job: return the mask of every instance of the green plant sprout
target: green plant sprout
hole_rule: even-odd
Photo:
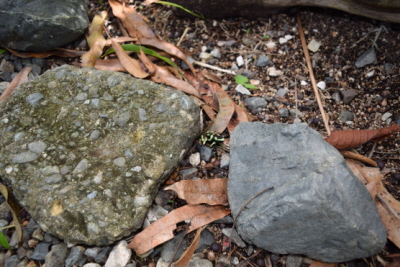
[[[177,4],[165,1],[158,1],[154,3],[160,4],[172,6],[179,8],[192,15],[204,20],[205,18],[204,16],[196,14],[197,13],[192,12],[189,10]]]
[[[2,54],[6,52],[7,50],[3,48],[0,48],[0,54]]]
[[[237,75],[233,78],[235,78],[235,82],[238,84],[240,84],[249,89],[258,89],[258,87],[249,83],[249,79],[246,77],[242,75]]]
[[[269,39],[271,37],[268,35],[264,35],[263,38],[265,39]]]
[[[1,228],[0,229],[0,245],[7,249],[10,249],[11,248],[5,235],[3,234],[2,230],[4,230],[10,228],[15,227],[15,225],[11,225]]]

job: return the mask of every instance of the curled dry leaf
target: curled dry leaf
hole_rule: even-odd
[[[377,141],[383,139],[400,130],[400,126],[396,124],[392,125],[392,126],[379,129],[371,130],[354,130],[336,131],[332,132],[330,136],[324,140],[339,150],[349,149],[363,144],[369,141]]]
[[[227,178],[216,178],[214,179],[186,180],[179,181],[163,189],[166,190],[172,190],[177,193],[179,198],[186,200],[188,204],[198,204],[221,205],[228,205],[227,188]]]
[[[28,66],[25,66],[14,78],[11,82],[7,87],[3,93],[0,97],[0,103],[1,103],[7,99],[11,94],[16,87],[28,81],[28,74],[31,72],[32,68]]]
[[[108,59],[110,60],[97,59],[94,68],[102,70],[106,70],[124,72],[128,72],[118,59]]]
[[[214,132],[221,133],[227,128],[228,124],[231,119],[235,109],[234,103],[228,94],[224,91],[217,91],[216,94],[217,98],[219,102],[219,111],[216,118],[212,123],[208,130]]]
[[[175,267],[186,267],[188,264],[197,247],[200,240],[201,233],[204,228],[203,226],[196,231],[196,233],[195,237],[194,237],[191,245],[186,249],[182,255],[173,265]]]
[[[100,14],[95,16],[89,29],[89,35],[87,39],[90,49],[87,53],[82,56],[82,67],[94,67],[97,59],[102,55],[103,51],[106,41],[103,35],[103,27],[104,21],[107,16],[107,12],[103,10]]]
[[[224,217],[230,213],[230,210],[222,206],[187,205],[172,211],[167,215],[149,226],[133,238],[128,247],[134,250],[139,255],[146,253],[149,250],[173,238],[174,236],[173,232],[176,228],[176,224],[185,220],[190,220],[191,222],[188,233],[211,222]]]
[[[123,67],[133,76],[137,78],[145,78],[149,76],[149,73],[146,72],[141,69],[139,61],[132,58],[125,52],[119,43],[113,40],[112,41],[112,45]]]
[[[125,3],[121,3],[116,0],[108,0],[109,3],[112,9],[114,15],[119,18],[122,22],[123,25],[127,30],[132,38],[148,38],[155,39],[156,37],[152,30],[148,26],[145,22],[141,14],[137,13],[135,9],[125,5]]]

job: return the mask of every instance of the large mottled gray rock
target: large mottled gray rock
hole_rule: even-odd
[[[396,0],[210,0],[206,1],[200,0],[172,0],[170,1],[179,4],[192,11],[204,15],[207,19],[216,18],[220,18],[236,16],[243,16],[251,18],[262,17],[268,14],[275,13],[286,9],[290,7],[301,6],[310,6],[334,8],[354,14],[381,20],[400,23],[400,1]],[[185,15],[189,13],[180,12],[180,14]]]
[[[72,243],[82,243],[98,245],[109,244],[127,235],[141,227],[144,218],[161,184],[181,159],[199,132],[199,109],[192,98],[174,89],[124,74],[87,68],[81,69],[65,65],[47,72],[38,78],[17,88],[13,94],[4,104],[0,105],[0,177],[11,186],[16,197],[38,223],[43,230]]]
[[[66,45],[76,39],[84,33],[89,26],[89,22],[86,5],[84,0],[64,0],[60,1],[48,0],[0,0],[0,43],[4,46],[15,50],[39,52]]]
[[[241,211],[237,220],[237,228],[239,233],[246,241],[271,252],[282,254],[304,254],[314,259],[326,262],[341,262],[370,256],[380,252],[386,242],[386,233],[371,197],[364,185],[354,176],[337,150],[322,139],[318,133],[304,124],[269,124],[255,123],[242,123],[237,126],[231,137],[230,147],[231,157],[228,187],[228,197],[233,216],[237,216],[242,206],[252,197],[263,190],[271,187],[275,188],[263,193],[254,199]]]

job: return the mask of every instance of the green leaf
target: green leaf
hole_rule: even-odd
[[[271,37],[268,35],[264,35],[263,38],[265,39],[269,39]]]
[[[127,51],[139,53],[141,48],[145,54],[153,56],[158,58],[164,61],[176,69],[178,69],[178,66],[172,61],[168,58],[160,55],[156,52],[153,50],[139,45],[131,44],[122,44],[121,46],[125,52],[126,51]],[[115,49],[111,48],[107,50],[102,57],[103,57],[112,53],[115,53]]]
[[[243,86],[249,89],[258,89],[258,87],[254,85],[250,84],[243,84]]]
[[[7,50],[3,48],[0,48],[0,54],[2,54],[6,52]]]
[[[158,1],[154,3],[160,4],[172,6],[179,8],[192,15],[202,19],[204,20],[205,18],[204,16],[196,14],[185,8],[177,4],[165,1]]]
[[[234,78],[236,83],[238,84],[242,84],[243,85],[249,82],[248,78],[242,75],[236,75]]]
[[[9,249],[10,249],[10,246],[7,239],[5,235],[0,231],[0,246],[1,244],[4,248]]]

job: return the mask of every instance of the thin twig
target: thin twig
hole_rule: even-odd
[[[232,70],[221,69],[221,68],[210,65],[199,61],[195,61],[192,63],[203,67],[204,67],[219,71],[234,75],[236,75],[236,72]]]
[[[329,126],[327,117],[325,112],[323,108],[322,102],[320,98],[319,92],[316,83],[315,78],[313,72],[312,65],[310,57],[308,50],[304,33],[299,14],[297,14],[297,18],[299,30],[300,37],[303,49],[304,54],[306,59],[309,73],[312,84],[316,98],[324,123],[328,136],[332,133],[331,132]]]
[[[181,43],[185,37],[187,33],[190,29],[189,27],[186,27],[184,31],[176,45],[176,46],[180,46]]]
[[[171,267],[174,261],[173,261],[177,253],[177,252],[183,241],[185,236],[186,235],[189,228],[186,224],[186,228],[182,237],[175,249],[173,254],[168,265],[168,267]]]

